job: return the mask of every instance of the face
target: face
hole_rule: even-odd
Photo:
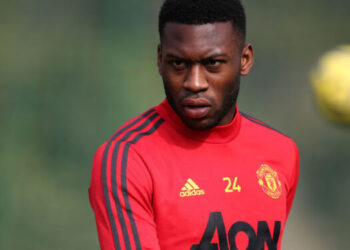
[[[219,125],[225,125],[231,122],[235,114],[235,106],[239,89],[239,85],[240,75],[247,75],[253,63],[253,53],[252,46],[249,44],[244,47],[241,44],[240,36],[234,32],[232,22],[220,22],[211,24],[195,25],[191,25],[171,23],[166,24],[164,30],[161,45],[158,46],[158,64],[159,72],[162,77],[167,98],[171,106],[186,125],[191,128],[204,130]]]

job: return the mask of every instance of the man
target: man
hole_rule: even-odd
[[[104,144],[96,152],[93,165],[91,184],[89,191],[90,201],[95,214],[101,249],[274,249],[280,249],[283,230],[292,204],[298,178],[298,150],[291,139],[272,129],[266,124],[239,111],[236,102],[239,89],[240,76],[248,75],[253,63],[253,50],[251,45],[245,43],[245,17],[244,10],[239,0],[166,0],[162,7],[159,17],[160,44],[158,48],[158,68],[164,84],[166,99],[159,105],[126,123]]]

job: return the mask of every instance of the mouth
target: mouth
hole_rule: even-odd
[[[184,111],[184,116],[191,119],[201,119],[208,115],[209,112],[211,108],[211,104],[208,100],[200,98],[196,99],[185,99],[182,103],[182,107]]]

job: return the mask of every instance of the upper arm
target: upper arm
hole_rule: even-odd
[[[114,143],[102,145],[97,151],[94,158],[89,195],[91,205],[94,211],[101,249],[159,249],[157,234],[152,205],[153,182],[147,167],[142,159],[137,152],[132,149],[132,145],[124,142],[117,144]]]
[[[293,151],[292,168],[290,176],[290,180],[288,193],[287,198],[287,215],[288,217],[291,208],[296,190],[299,176],[299,152],[297,147],[293,141]]]

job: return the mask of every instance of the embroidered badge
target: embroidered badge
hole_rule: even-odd
[[[258,182],[260,186],[262,186],[263,191],[269,196],[274,199],[278,199],[281,195],[282,191],[282,188],[280,180],[278,178],[278,173],[271,168],[271,167],[266,164],[262,164],[256,173],[257,173]]]

